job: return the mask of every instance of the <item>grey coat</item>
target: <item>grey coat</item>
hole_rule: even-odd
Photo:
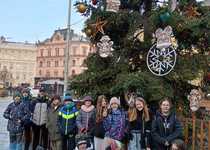
[[[92,106],[88,108],[86,108],[83,104],[80,111],[79,110],[79,115],[77,116],[76,123],[79,130],[80,132],[81,130],[81,129],[85,128],[88,133],[92,134],[93,132],[93,131],[95,124],[95,114],[96,112],[94,106]]]
[[[47,120],[46,127],[48,130],[50,138],[50,140],[54,141],[56,140],[60,140],[61,138],[61,134],[60,134],[57,122],[58,117],[59,107],[56,109],[55,109],[51,107],[48,109],[47,116]]]

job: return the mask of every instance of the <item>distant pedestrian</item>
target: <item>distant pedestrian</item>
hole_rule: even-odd
[[[19,93],[15,93],[14,98],[13,96],[14,102],[10,103],[6,109],[3,116],[4,116],[4,118],[8,119],[8,121],[7,130],[9,131],[10,143],[10,150],[23,150],[23,140],[24,122],[29,119],[30,119],[30,113],[28,109],[21,101],[21,94]]]

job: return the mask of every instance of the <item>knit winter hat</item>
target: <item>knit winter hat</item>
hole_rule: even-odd
[[[120,100],[116,97],[112,97],[109,104],[110,104],[110,106],[114,103],[118,104],[120,107]]]
[[[72,97],[68,95],[67,95],[65,96],[64,96],[63,100],[66,101],[72,101]]]
[[[85,96],[83,99],[83,101],[91,101],[92,103],[93,100],[91,96]]]
[[[19,92],[15,92],[14,96],[13,94],[13,99],[15,99],[15,97],[20,97],[21,99],[21,94]]]

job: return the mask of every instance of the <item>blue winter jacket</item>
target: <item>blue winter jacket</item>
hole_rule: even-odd
[[[71,134],[75,135],[77,131],[76,122],[76,118],[79,113],[79,112],[74,103],[72,101],[70,105],[65,105],[60,108],[58,115],[58,126],[61,134],[63,135],[67,135]]]
[[[126,135],[128,128],[128,120],[126,112],[122,110],[118,109],[114,111],[113,111],[104,119],[103,123],[105,131],[105,137],[107,137],[117,140],[122,141],[123,139]]]
[[[3,117],[4,115],[4,118],[8,119],[8,122],[7,129],[10,133],[15,134],[23,132],[24,128],[24,122],[29,119],[30,119],[31,114],[30,113],[29,109],[24,105],[25,104],[21,102],[19,103],[13,102],[9,104],[5,111]],[[20,119],[20,123],[19,121]]]

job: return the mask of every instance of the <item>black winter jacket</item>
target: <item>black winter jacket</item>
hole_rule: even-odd
[[[152,130],[151,130],[153,141],[155,145],[154,150],[168,150],[166,149],[170,147],[165,146],[165,142],[168,141],[170,145],[173,140],[182,138],[182,127],[180,122],[176,117],[175,113],[171,113],[168,117],[163,116],[160,112],[157,112],[156,116],[152,123]]]

